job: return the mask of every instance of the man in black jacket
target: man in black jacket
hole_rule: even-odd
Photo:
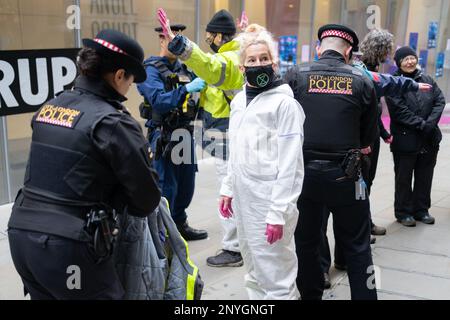
[[[348,65],[353,51],[358,51],[358,39],[354,31],[344,26],[336,25],[328,25],[320,28],[318,35],[322,45],[317,48],[319,55],[319,61],[291,68],[285,76],[293,91],[296,99],[301,103],[306,115],[304,144],[305,172],[303,191],[298,202],[299,220],[295,234],[297,255],[299,260],[299,269],[297,283],[303,300],[322,299],[324,287],[324,275],[320,262],[319,250],[322,234],[321,230],[324,222],[323,211],[327,208],[333,213],[336,239],[342,246],[347,263],[352,299],[377,300],[376,288],[373,281],[374,273],[370,244],[370,225],[368,195],[361,182],[363,178],[358,174],[347,176],[342,167],[343,159],[352,151],[368,148],[376,138],[377,128],[377,98],[373,83],[355,68]]]
[[[395,167],[395,215],[398,221],[405,226],[412,227],[416,226],[416,221],[420,221],[426,224],[435,224],[435,219],[428,213],[431,206],[431,193],[432,181],[440,143],[442,139],[442,134],[438,126],[440,119],[446,104],[444,96],[437,84],[431,77],[424,74],[418,66],[418,58],[416,52],[411,47],[402,47],[395,53],[395,60],[399,69],[396,75],[402,75],[413,79],[417,81],[432,84],[433,90],[429,93],[418,92],[414,93],[409,93],[397,98],[390,97],[386,98],[391,118],[391,132],[393,136],[393,141],[391,145],[391,150],[393,154]],[[412,189],[412,179],[414,173],[414,186]]]

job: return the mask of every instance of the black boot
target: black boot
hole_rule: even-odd
[[[189,226],[187,221],[185,221],[185,222],[181,224],[177,224],[178,231],[179,231],[181,235],[186,241],[191,241],[207,239],[208,235],[207,231],[195,229]]]
[[[428,213],[422,217],[415,217],[415,220],[418,221],[419,221],[425,224],[431,225],[435,224],[435,218],[433,217]]]

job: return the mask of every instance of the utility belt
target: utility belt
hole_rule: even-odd
[[[341,168],[344,173],[345,174],[341,177],[336,178],[336,181],[340,181],[355,182],[355,200],[360,201],[364,201],[368,198],[366,182],[369,176],[370,164],[370,158],[367,156],[362,154],[361,150],[357,149],[352,149],[347,152],[343,158],[338,156],[339,154],[334,153],[327,154],[323,153],[324,157],[330,159],[336,158],[333,160],[307,159],[305,163],[306,168],[320,171]]]
[[[351,180],[356,181],[360,178],[367,178],[370,168],[370,161],[369,157],[362,154],[361,150],[357,149],[351,149],[347,153],[339,152],[329,152],[331,153],[309,150],[305,152],[305,167],[316,168],[320,167],[324,169],[336,168],[340,168],[344,171],[345,175],[337,180],[339,181],[346,180]]]
[[[194,130],[194,126],[189,123],[184,124],[186,125],[179,126],[176,128],[169,127],[162,124],[150,130],[152,131],[159,130],[161,135],[157,138],[153,152],[156,160],[165,159],[170,159],[171,154],[172,150],[180,141],[172,141],[172,135],[175,130],[179,129],[183,129],[188,131],[191,137],[193,137]]]
[[[173,128],[177,128],[180,124],[180,121],[192,121],[196,119],[199,110],[197,101],[192,97],[188,95],[185,100],[183,104],[179,107],[169,112],[168,114],[162,115],[154,110],[154,109],[146,99],[139,107],[140,115],[142,118],[147,120],[151,120],[155,123],[160,124],[164,124]]]
[[[107,259],[113,254],[114,246],[119,232],[118,217],[115,209],[98,207],[98,208],[93,209],[88,213],[86,222],[85,229],[93,238],[93,248],[98,258],[97,263],[98,264]]]
[[[34,200],[22,196],[15,201],[21,205],[14,209],[16,222],[13,221],[12,227],[15,228],[48,233],[78,241],[87,242],[94,249],[97,259],[98,264],[107,259],[112,255],[116,239],[119,232],[118,228],[117,215],[114,209],[100,205],[93,207],[64,205]]]
[[[347,152],[348,151],[336,152],[330,152],[314,150],[304,150],[304,155],[305,163],[316,160],[327,161],[342,162],[346,156]]]

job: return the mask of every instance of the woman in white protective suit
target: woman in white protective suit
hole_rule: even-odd
[[[246,84],[243,91],[232,101],[229,133],[230,141],[230,158],[227,177],[223,180],[219,209],[225,218],[233,216],[233,207],[236,211],[239,242],[247,272],[245,283],[250,300],[293,300],[299,298],[296,282],[298,266],[293,235],[297,224],[298,214],[296,203],[301,193],[304,173],[302,148],[303,142],[303,125],[305,116],[300,104],[295,100],[290,86],[283,84],[278,74],[278,54],[272,35],[260,26],[250,26],[247,31],[239,36],[241,44],[241,71],[246,75]]]

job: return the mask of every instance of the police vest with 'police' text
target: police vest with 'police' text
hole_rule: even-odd
[[[328,152],[341,152],[360,147],[360,120],[363,110],[361,98],[365,80],[361,72],[343,63],[338,65],[328,65],[321,61],[298,66],[298,82],[294,89],[294,94],[303,107],[306,117],[304,128],[305,135],[304,150],[310,150]]]

